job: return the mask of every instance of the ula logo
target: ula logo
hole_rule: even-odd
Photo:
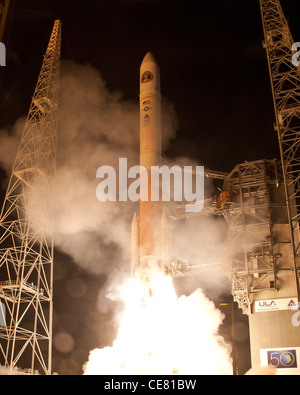
[[[5,43],[0,42],[0,66],[6,66],[6,48],[4,44]]]
[[[277,306],[275,302],[275,301],[268,302],[266,301],[261,302],[260,300],[259,305],[261,307],[275,307]]]
[[[184,166],[183,171],[179,165],[170,167],[166,166],[153,166],[148,170],[142,166],[134,166],[127,170],[127,158],[119,158],[119,167],[118,178],[115,169],[111,166],[102,166],[97,169],[96,178],[103,179],[98,185],[96,191],[96,195],[99,201],[117,201],[117,182],[118,184],[118,201],[125,201],[130,200],[134,202],[141,201],[171,201],[171,191],[173,191],[173,200],[179,202],[183,201],[194,202],[194,204],[186,204],[185,207],[186,212],[199,212],[203,209],[204,203],[204,166],[196,166],[195,177],[193,177],[193,171],[192,166]],[[174,180],[173,189],[171,185],[171,174]],[[130,183],[128,188],[128,179],[136,179]]]

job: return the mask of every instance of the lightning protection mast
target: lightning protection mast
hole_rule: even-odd
[[[9,182],[0,217],[0,363],[10,369],[21,368],[32,374],[39,372],[43,374],[52,374],[52,327],[53,305],[53,241],[51,233],[45,226],[52,213],[51,186],[55,171],[56,155],[57,125],[61,41],[61,21],[56,19],[51,35],[30,107]]]
[[[264,33],[264,44],[267,55],[273,98],[276,124],[275,127],[278,136],[286,198],[288,220],[290,231],[291,245],[292,269],[294,273],[294,281],[298,302],[300,302],[299,283],[299,262],[300,254],[299,245],[300,187],[300,68],[295,66],[292,61],[293,55],[293,46],[294,42],[286,19],[279,0],[260,0],[260,4]]]

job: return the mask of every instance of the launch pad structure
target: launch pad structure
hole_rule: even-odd
[[[263,45],[266,50],[273,98],[275,117],[274,128],[278,137],[280,153],[280,160],[262,160],[238,164],[229,174],[207,173],[208,177],[223,179],[223,190],[216,201],[207,200],[202,214],[223,215],[228,225],[228,252],[225,261],[225,269],[230,281],[233,298],[244,313],[249,316],[250,343],[252,368],[257,369],[270,365],[276,369],[277,374],[300,374],[300,334],[298,317],[299,313],[299,281],[300,237],[299,233],[300,195],[300,81],[299,66],[295,67],[292,62],[293,39],[279,0],[260,0],[260,5],[265,39]],[[186,275],[192,275],[202,269],[195,267],[191,270],[185,266]],[[175,265],[174,271],[178,277],[181,273]]]
[[[61,33],[61,23],[58,19],[54,24],[26,121],[3,204],[0,219],[0,363],[10,369],[21,367],[31,374],[38,372],[49,375],[52,371],[52,332],[53,310],[53,238],[46,225],[52,213],[51,184],[55,174],[57,135],[57,121],[60,63]]]
[[[300,70],[291,63],[293,39],[279,0],[260,0],[260,5],[264,31],[264,45],[267,55],[275,113],[275,130],[279,140],[280,159],[266,159],[238,164],[229,174],[205,169],[205,176],[224,181],[222,191],[217,199],[206,199],[201,215],[222,215],[228,224],[228,250],[224,266],[231,284],[233,298],[249,320],[252,367],[257,369],[271,364],[279,374],[300,374],[300,330],[293,319],[299,310],[299,269],[300,161],[299,157],[300,137]],[[26,367],[31,374],[37,371],[47,374],[52,374],[53,258],[53,239],[44,226],[51,213],[49,190],[55,170],[61,29],[61,23],[57,20],[54,25],[23,133],[1,213],[0,224],[0,363],[9,368]],[[160,118],[151,125],[146,108],[153,100],[153,114],[160,115],[160,96],[157,66],[149,54],[145,60],[142,72],[143,95],[141,99],[142,130],[141,149],[146,167],[160,162]],[[151,262],[153,247],[146,244],[146,236],[149,218],[161,216],[161,224],[158,220],[154,227],[166,226],[166,212],[146,203],[142,208],[146,214],[143,218],[142,248],[146,251],[144,258],[140,260],[137,244],[139,240],[138,219],[134,216],[133,227],[134,266]],[[201,273],[201,267],[169,261],[169,272],[173,277],[190,276]],[[180,204],[176,212],[168,216],[168,220],[192,217],[192,213],[183,213]],[[153,154],[147,152],[147,144],[153,143]],[[154,137],[148,141],[149,129]],[[148,63],[153,69],[149,74]]]
[[[229,226],[229,239],[228,274],[231,281],[233,297],[244,312],[249,315],[250,344],[252,368],[260,368],[271,364],[279,374],[300,374],[300,329],[294,319],[299,309],[299,252],[300,240],[299,236],[300,174],[300,78],[299,67],[295,67],[292,62],[293,39],[279,0],[260,0],[260,5],[265,38],[264,42],[269,68],[275,115],[275,129],[277,133],[280,152],[280,161],[260,161],[240,164],[227,176],[224,182],[225,202],[221,202],[223,212]]]
[[[208,171],[207,177],[223,179],[223,189],[216,201],[206,200],[202,214],[223,215],[228,225],[228,251],[224,266],[231,284],[233,299],[249,318],[251,360],[252,368],[257,369],[270,365],[276,369],[277,374],[300,374],[300,334],[298,318],[299,312],[299,287],[300,237],[299,233],[300,195],[300,80],[299,67],[295,67],[292,62],[293,39],[279,0],[260,0],[260,5],[265,38],[263,43],[267,56],[273,98],[275,117],[274,128],[277,134],[280,152],[280,160],[262,160],[238,164],[229,174],[221,174]],[[201,266],[190,269],[185,266],[184,271],[187,276],[201,271]],[[183,275],[176,265],[173,269],[177,276]],[[179,218],[192,216],[183,214],[181,209]]]

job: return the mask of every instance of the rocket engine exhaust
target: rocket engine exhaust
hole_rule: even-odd
[[[112,297],[122,298],[125,307],[117,336],[112,346],[93,350],[84,368],[85,374],[227,374],[232,372],[230,357],[230,349],[223,339],[216,333],[223,319],[222,313],[205,296],[200,289],[187,296],[177,297],[171,276],[166,275],[171,270],[170,239],[171,228],[166,211],[163,206],[163,190],[164,180],[153,182],[162,191],[152,199],[152,181],[157,174],[152,172],[153,167],[162,167],[161,142],[161,112],[160,73],[157,61],[149,51],[144,58],[140,68],[140,170],[140,190],[139,215],[134,214],[132,222],[131,253],[131,270],[132,278],[120,287]],[[143,187],[147,194],[147,200],[142,192]]]

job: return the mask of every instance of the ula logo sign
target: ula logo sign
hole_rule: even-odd
[[[119,158],[118,189],[118,201],[125,201],[130,200],[134,202],[141,201],[171,201],[171,189],[173,192],[173,199],[178,202],[185,201],[194,203],[185,205],[186,212],[199,212],[203,209],[204,203],[204,166],[196,166],[195,177],[193,177],[193,171],[192,166],[184,166],[183,171],[179,165],[170,167],[166,166],[151,166],[149,172],[144,166],[134,166],[127,170],[127,158]],[[117,175],[115,169],[111,166],[102,166],[97,169],[96,178],[103,179],[98,185],[96,191],[96,195],[99,201],[117,201]],[[171,175],[174,180],[173,189],[171,183]],[[131,183],[128,188],[128,180],[135,179]]]
[[[267,302],[269,301],[262,301],[264,302],[259,302],[259,306],[262,307],[277,307],[275,301]]]

